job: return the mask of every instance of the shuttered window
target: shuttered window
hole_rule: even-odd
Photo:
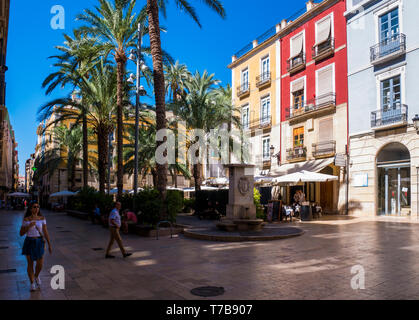
[[[319,121],[319,140],[320,144],[322,142],[332,141],[333,139],[333,118],[327,118],[329,119],[324,119]]]
[[[318,23],[317,24],[316,42],[316,46],[317,45],[322,43],[328,40],[331,36],[331,18],[330,16],[323,20]]]
[[[302,33],[292,39],[291,48],[291,58],[298,56],[299,54],[303,52],[303,48],[304,34]]]
[[[317,87],[318,89],[317,96],[320,97],[333,92],[333,80],[334,82],[333,75],[333,69],[331,66],[318,71],[317,78],[317,83],[318,81]]]
[[[292,83],[292,92],[294,92],[304,90],[304,79],[299,79],[301,80],[298,80]]]

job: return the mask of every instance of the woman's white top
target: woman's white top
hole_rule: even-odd
[[[43,225],[46,225],[46,221],[45,218],[41,220],[23,221],[23,225],[24,227],[28,227],[32,222],[36,222],[36,225],[41,232],[42,232]],[[41,235],[35,226],[34,226],[30,228],[27,233],[27,237],[40,237]]]

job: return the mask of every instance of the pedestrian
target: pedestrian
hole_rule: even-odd
[[[123,211],[122,218],[122,229],[123,233],[128,234],[129,232],[129,225],[136,225],[138,221],[137,217],[134,212],[133,212],[128,209],[127,209]]]
[[[20,230],[20,236],[26,235],[21,254],[26,256],[28,265],[27,270],[30,282],[30,291],[34,291],[40,288],[41,282],[39,275],[43,267],[45,244],[45,240],[48,244],[49,253],[52,254],[52,248],[46,225],[46,220],[40,211],[40,207],[38,203],[31,203],[29,206],[25,214],[21,229]],[[36,262],[35,273],[34,270],[34,262]]]
[[[101,217],[100,209],[97,203],[95,203],[95,207],[91,215],[92,224],[95,224],[95,221],[98,221],[99,225],[102,222]]]
[[[121,208],[121,203],[116,201],[114,209],[110,213],[108,221],[109,221],[110,239],[107,249],[105,258],[115,258],[115,256],[110,255],[110,251],[115,240],[116,240],[123,256],[125,258],[132,255],[132,253],[127,253],[124,248],[123,246],[121,237],[119,231],[121,227],[121,218],[119,212]]]

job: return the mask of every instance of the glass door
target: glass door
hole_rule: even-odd
[[[380,17],[380,56],[384,56],[398,50],[400,45],[400,39],[399,35],[400,31],[399,26],[399,17],[398,8],[397,8],[385,14]]]
[[[382,107],[382,120],[383,124],[395,122],[396,118],[401,117],[401,79],[400,75],[395,77],[385,80],[381,82]]]
[[[378,168],[378,215],[400,215],[403,213],[407,213],[411,206],[410,193],[410,167],[395,167],[391,168]]]
[[[269,57],[268,57],[262,60],[261,80],[263,81],[267,80],[269,76],[270,67],[269,64],[270,64]]]

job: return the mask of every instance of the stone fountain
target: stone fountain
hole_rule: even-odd
[[[226,211],[226,217],[222,219],[220,223],[217,224],[217,228],[224,231],[257,231],[262,229],[263,224],[263,220],[256,218],[256,207],[254,204],[254,176],[253,172],[254,165],[238,164],[225,165],[229,170],[229,202]]]

